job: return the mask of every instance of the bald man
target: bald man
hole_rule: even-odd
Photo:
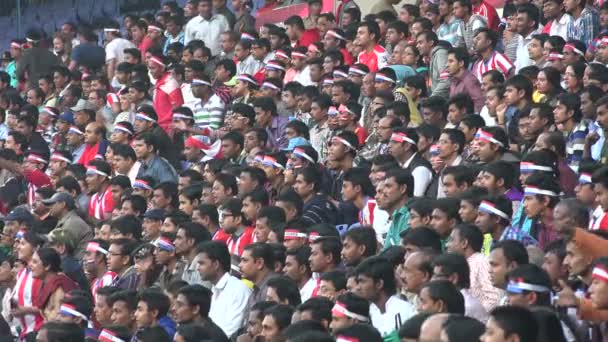
[[[419,341],[423,342],[428,341],[441,341],[441,333],[443,324],[445,323],[450,315],[451,314],[442,313],[440,314],[435,314],[426,319],[422,325],[420,332]]]
[[[407,292],[414,294],[418,296],[423,285],[430,281],[432,276],[432,261],[436,255],[434,252],[428,251],[420,251],[409,254],[406,258],[402,268],[401,279]]]
[[[100,159],[104,159],[106,150],[108,144],[105,138],[105,129],[101,123],[95,122],[90,122],[86,127],[84,133],[85,150],[84,151],[78,162],[86,167],[90,161],[96,158]]]

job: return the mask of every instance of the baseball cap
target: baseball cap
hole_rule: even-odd
[[[45,200],[42,200],[42,203],[46,205],[50,205],[54,204],[58,202],[65,202],[67,207],[69,208],[73,208],[75,207],[75,203],[73,197],[69,194],[65,192],[59,192],[55,194],[50,198]]]
[[[74,239],[71,233],[64,229],[60,228],[61,229],[55,229],[49,233],[48,238],[49,236],[49,242],[52,244],[63,244],[67,246],[69,248],[73,249],[75,248]]]
[[[73,123],[74,125],[74,116],[73,112],[69,111],[65,111],[63,114],[59,115],[58,120],[61,120],[66,122],[72,125]]]
[[[80,98],[75,106],[70,108],[73,112],[76,112],[84,110],[94,110],[95,108],[93,104],[88,101]]]
[[[294,137],[289,140],[287,148],[282,149],[285,151],[293,151],[296,147],[303,146],[310,146],[310,145],[309,141],[302,137]]]
[[[165,218],[165,211],[162,209],[151,209],[147,211],[146,211],[143,217],[145,218],[143,219],[160,220],[164,220]]]
[[[23,207],[16,207],[5,217],[5,221],[13,221],[28,222],[30,223],[34,221],[34,217],[28,210]]]

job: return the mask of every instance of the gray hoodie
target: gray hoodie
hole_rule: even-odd
[[[431,55],[429,66],[429,76],[431,80],[431,86],[430,88],[431,96],[440,96],[448,99],[450,85],[449,78],[441,79],[440,74],[446,69],[447,63],[448,50],[440,44],[432,48]]]

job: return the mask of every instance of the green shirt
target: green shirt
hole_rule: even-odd
[[[405,205],[393,213],[391,223],[385,241],[384,248],[392,247],[390,246],[400,245],[400,239],[401,241],[400,233],[409,229],[408,223],[409,219],[409,208]]]
[[[10,83],[11,87],[16,88],[17,88],[18,84],[18,82],[16,72],[17,67],[16,62],[16,61],[12,60],[7,66],[5,70],[9,75],[11,79]]]

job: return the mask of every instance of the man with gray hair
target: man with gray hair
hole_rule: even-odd
[[[57,225],[53,231],[62,228],[67,232],[73,240],[71,245],[75,246],[74,256],[78,259],[83,259],[86,245],[94,236],[93,231],[89,225],[76,213],[76,207],[75,202],[70,194],[63,192],[58,192],[48,199],[41,202],[50,207],[49,214],[58,219]]]

